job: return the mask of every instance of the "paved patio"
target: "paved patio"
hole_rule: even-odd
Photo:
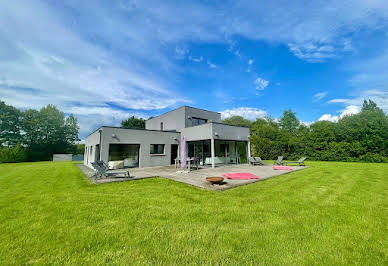
[[[254,166],[246,164],[242,164],[238,165],[221,166],[214,168],[203,168],[189,172],[182,172],[179,168],[177,169],[172,166],[151,167],[145,168],[136,168],[128,169],[132,178],[112,178],[94,179],[94,171],[83,165],[77,165],[93,182],[99,184],[104,183],[129,181],[155,177],[161,177],[188,184],[210,190],[223,190],[261,181],[284,174],[303,169],[307,167],[295,166],[291,166],[293,170],[292,171],[286,170],[273,170],[272,165],[260,166]],[[206,177],[212,177],[217,176],[222,177],[222,174],[227,173],[242,173],[240,172],[253,173],[261,179],[240,180],[232,179],[225,179],[223,185],[212,185],[206,181]]]

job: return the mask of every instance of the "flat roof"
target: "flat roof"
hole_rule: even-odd
[[[198,108],[190,106],[185,105],[180,107],[179,107],[171,110],[167,112],[160,114],[151,118],[147,119],[147,121],[152,119],[166,114],[177,110],[183,108],[189,108],[196,109],[208,112],[220,114],[222,113],[218,112],[217,112],[204,109],[200,108]]]
[[[116,129],[131,130],[135,130],[150,131],[155,132],[172,133],[180,133],[180,132],[173,130],[164,130],[166,131],[156,130],[145,129],[137,128],[126,128],[111,126],[101,126],[95,130],[91,133],[85,137],[85,139],[96,132],[102,128],[112,128]]]

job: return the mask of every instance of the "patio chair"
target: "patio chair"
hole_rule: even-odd
[[[283,156],[278,156],[277,160],[275,161],[274,165],[283,165],[284,164],[283,161]]]
[[[193,163],[193,167],[194,165],[198,171],[199,168],[200,162],[200,157],[194,157]]]
[[[107,164],[103,161],[101,160],[95,162],[101,166],[101,167],[107,171],[111,170]]]
[[[257,163],[257,164],[262,166],[267,165],[265,162],[264,163],[260,157],[254,157],[254,158]]]
[[[103,176],[108,177],[124,177],[129,178],[130,176],[129,171],[111,172],[113,171],[108,170],[104,167],[102,167],[99,163],[95,162],[92,163],[92,165],[97,172],[96,175],[97,178],[102,178]]]
[[[298,164],[300,166],[305,166],[304,162],[306,159],[306,157],[304,157],[300,158],[298,161],[294,161],[286,162],[285,165],[294,164]]]
[[[248,157],[248,160],[249,164],[256,165],[261,165],[261,163],[256,161],[255,158],[251,157]]]

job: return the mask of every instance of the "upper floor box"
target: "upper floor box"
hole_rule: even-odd
[[[174,130],[180,132],[185,128],[201,125],[210,122],[221,122],[221,114],[219,113],[191,107],[187,106],[184,106],[179,108],[147,120],[146,123],[146,129],[152,130],[156,130],[169,131]]]

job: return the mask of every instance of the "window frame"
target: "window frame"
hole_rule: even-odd
[[[164,144],[150,144],[150,154],[151,156],[155,156],[166,155],[166,150],[165,152],[166,145]],[[152,147],[155,146],[162,146],[163,148],[163,152],[161,153],[157,152],[159,151],[159,147],[156,148],[156,152],[158,153],[153,153],[155,152],[155,148]]]
[[[205,124],[208,122],[208,119],[201,118],[197,117],[193,117],[191,118],[192,126],[197,126]],[[198,122],[196,123],[198,124],[194,124],[194,121]]]

